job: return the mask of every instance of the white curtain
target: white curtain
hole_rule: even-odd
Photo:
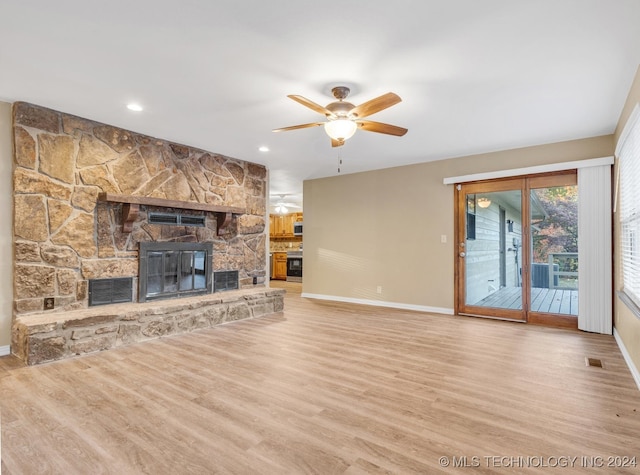
[[[578,328],[585,331],[612,335],[612,241],[611,182],[611,165],[578,168],[578,242],[579,262],[578,266],[579,280],[579,305]]]

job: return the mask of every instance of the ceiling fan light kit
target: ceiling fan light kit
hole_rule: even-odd
[[[284,201],[287,194],[280,194],[271,196],[278,196],[279,199],[275,206],[274,211],[277,214],[285,214],[289,213],[289,208],[301,208],[297,204],[289,202]]]
[[[275,132],[286,131],[323,125],[326,133],[331,139],[332,147],[342,146],[346,140],[353,136],[358,128],[368,131],[398,136],[403,136],[408,129],[392,125],[362,119],[401,102],[401,98],[395,94],[390,92],[357,106],[345,101],[350,91],[345,85],[332,88],[332,93],[337,100],[324,107],[299,95],[292,95],[286,96],[293,100],[327,117],[327,122],[317,122],[287,127],[273,130]]]
[[[327,134],[331,139],[343,142],[348,139],[352,137],[355,133],[357,129],[357,124],[353,121],[349,119],[336,119],[334,120],[330,120],[323,125]]]

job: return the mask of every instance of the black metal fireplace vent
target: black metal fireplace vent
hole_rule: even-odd
[[[187,226],[205,227],[206,223],[206,216],[187,215],[176,213],[162,213],[150,212],[148,215],[148,222],[151,224]]]
[[[133,278],[123,278],[101,279],[89,280],[89,306],[105,305],[115,303],[131,302],[133,297],[132,290],[132,284]]]
[[[235,271],[221,271],[213,273],[214,288],[214,292],[238,289],[239,287],[239,274],[237,270]]]

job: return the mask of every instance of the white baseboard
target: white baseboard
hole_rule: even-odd
[[[638,387],[640,390],[640,373],[634,363],[623,342],[616,329],[614,327],[613,331],[613,335],[625,360]]]
[[[399,309],[442,314],[452,315],[454,314],[454,310],[450,308],[433,307],[384,301],[377,300],[361,299],[345,297],[307,293],[302,293],[301,296],[307,298],[340,302],[366,305]]]
[[[10,349],[10,345],[6,345],[4,346],[0,346],[0,356],[6,356],[11,354]]]

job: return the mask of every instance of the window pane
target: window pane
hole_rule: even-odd
[[[162,292],[162,252],[148,252],[147,286],[147,295],[154,295]]]
[[[640,188],[638,184],[640,180],[640,115],[636,109],[633,113],[624,131],[619,152],[619,174],[620,178],[619,185],[620,195],[619,208],[621,227],[621,262],[623,286],[624,291],[636,304],[640,305],[640,252],[638,240],[640,239]]]
[[[177,292],[178,288],[178,266],[179,252],[166,252],[164,255],[164,292]]]
[[[181,291],[189,290],[193,290],[193,252],[189,251],[184,251],[181,253],[180,286]]]
[[[469,305],[517,310],[522,309],[522,288],[521,275],[522,255],[521,190],[509,190],[467,196],[467,206],[474,204],[475,214],[467,213],[467,226],[465,247],[465,303]],[[474,217],[472,221],[474,228],[473,233],[470,233],[469,216]]]
[[[567,315],[578,315],[578,188],[574,185],[532,189],[530,198],[531,250],[531,311]]]
[[[194,254],[194,289],[206,289],[206,251],[195,251]]]

